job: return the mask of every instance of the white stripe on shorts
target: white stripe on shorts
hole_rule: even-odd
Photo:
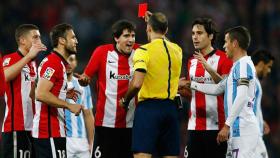
[[[13,133],[13,142],[14,154],[14,158],[18,157],[17,156],[17,134],[15,130]]]
[[[53,138],[50,138],[50,141],[52,153],[53,158],[57,158],[56,155],[56,151],[54,142]]]

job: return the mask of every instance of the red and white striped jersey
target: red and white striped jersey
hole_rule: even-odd
[[[32,107],[34,103],[30,96],[31,86],[35,81],[37,75],[36,72],[36,63],[33,61],[31,61],[23,67],[21,71],[14,79],[10,81],[5,83],[5,97],[6,105],[4,121],[2,129],[2,132],[21,131],[31,131],[32,129],[33,110]],[[4,56],[3,61],[3,67],[4,69],[11,66],[19,61],[24,57],[24,56],[18,51]]]
[[[47,103],[41,102],[36,100],[35,115],[33,121],[32,137],[36,138],[40,138],[61,137],[65,137],[65,117],[63,108],[56,108],[46,104]],[[52,82],[53,86],[51,90],[51,93],[60,99],[66,100],[67,86],[67,81],[66,68],[67,62],[61,55],[54,51],[45,58],[43,59],[38,68],[39,79],[46,79]]]
[[[207,95],[203,93],[198,91],[192,90],[191,106],[190,108],[189,115],[188,130],[218,130],[222,128],[225,122],[225,115],[224,110],[223,95],[215,96]],[[209,65],[210,64],[213,69],[221,75],[228,74],[232,66],[232,61],[226,57],[226,55],[223,51],[219,50],[214,50],[204,57]],[[214,82],[210,74],[206,71],[201,63],[196,59],[192,57],[188,62],[188,78],[189,80],[201,83],[206,83],[210,84]]]
[[[95,49],[87,66],[85,69],[84,73],[90,77],[93,77],[96,73],[97,77],[97,86],[98,96],[96,108],[95,123],[96,126],[101,126],[115,128],[128,128],[132,127],[133,120],[134,116],[135,104],[135,99],[132,99],[130,103],[130,109],[126,112],[123,108],[119,106],[119,100],[124,96],[128,89],[129,83],[132,78],[133,68],[133,64],[132,60],[134,52],[138,45],[134,45],[133,51],[130,55],[126,55],[119,53],[113,44],[109,44],[100,46]]]

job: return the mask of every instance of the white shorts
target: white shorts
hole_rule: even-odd
[[[261,135],[259,138],[259,142],[257,148],[257,150],[261,156],[261,158],[268,158],[268,155],[267,150],[265,144],[263,140],[263,138]]]
[[[227,151],[226,158],[262,158],[258,151],[258,147],[260,143],[259,141],[260,141],[259,137],[261,137],[257,134],[253,135],[236,137],[230,137],[230,139],[228,141],[228,147]]]
[[[77,138],[67,137],[66,140],[66,146],[67,154],[67,158],[90,158],[91,156],[91,154],[89,150],[89,146],[87,138]]]

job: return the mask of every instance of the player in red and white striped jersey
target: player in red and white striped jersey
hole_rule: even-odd
[[[225,122],[225,118],[223,100],[223,96],[212,96],[196,91],[192,90],[191,106],[189,114],[188,129],[189,137],[186,149],[188,152],[189,157],[201,158],[210,156],[216,158],[225,157],[227,145],[226,143],[218,145],[216,141],[216,138],[219,131],[223,126]],[[205,18],[199,18],[194,21],[192,25],[192,36],[193,44],[196,50],[193,56],[188,61],[187,67],[188,69],[188,74],[187,79],[182,79],[181,84],[185,84],[189,81],[194,81],[202,83],[218,83],[224,76],[228,74],[232,66],[232,61],[227,58],[225,52],[214,48],[212,45],[216,37],[217,32],[214,27],[214,24],[211,19]]]
[[[15,52],[4,56],[3,60],[3,64],[5,79],[5,95],[6,105],[4,121],[2,128],[3,146],[3,157],[7,158],[10,157],[16,158],[17,157],[21,157],[24,155],[31,155],[31,134],[33,114],[32,104],[34,104],[34,84],[36,76],[36,65],[33,60],[37,55],[41,51],[45,51],[46,47],[41,43],[40,33],[38,27],[32,24],[24,24],[17,27],[15,32],[15,36],[18,47],[18,50]]]
[[[67,82],[66,67],[68,64],[66,60],[70,54],[75,54],[77,51],[76,46],[78,42],[74,33],[72,26],[68,24],[60,24],[55,26],[52,30],[50,34],[51,39],[54,49],[48,56],[44,58],[39,67],[38,70],[39,79],[36,91],[36,112],[33,120],[33,124],[32,135],[34,139],[34,142],[36,157],[61,158],[66,157],[66,144],[65,131],[64,108],[66,108],[75,114],[79,114],[81,110],[81,105],[68,103],[65,101],[67,93]]]
[[[93,153],[93,157],[112,158],[110,157],[119,158],[128,158],[132,157],[131,146],[131,130],[134,116],[135,100],[132,100],[127,111],[123,108],[119,106],[119,101],[125,94],[128,89],[129,82],[132,78],[133,67],[132,63],[132,59],[135,49],[138,47],[135,43],[135,26],[130,21],[122,20],[115,23],[112,28],[115,44],[109,44],[100,46],[95,49],[83,75],[79,77],[80,83],[83,84],[87,84],[90,79],[95,75],[97,75],[98,96],[97,101],[95,119],[95,133]]]

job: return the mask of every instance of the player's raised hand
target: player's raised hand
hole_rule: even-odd
[[[74,73],[74,76],[77,78],[80,85],[85,87],[86,86],[90,83],[90,79],[87,75],[83,74]]]
[[[82,94],[78,91],[74,89],[74,86],[72,89],[68,89],[66,94],[66,98],[74,100],[76,102],[78,100],[78,96]]]
[[[196,59],[201,63],[202,63],[204,67],[206,67],[204,66],[208,63],[207,62],[203,55],[201,55],[203,54],[198,51],[195,51],[194,55],[193,55],[195,59]]]
[[[47,48],[44,44],[40,43],[32,43],[32,45],[30,49],[28,54],[26,55],[32,59],[36,57],[38,53],[42,51],[46,51],[47,49]]]
[[[79,104],[72,104],[68,103],[67,108],[67,109],[76,115],[76,116],[80,114],[81,111],[83,106]]]
[[[222,142],[227,141],[229,137],[229,133],[230,127],[226,125],[225,124],[223,128],[222,128],[218,134],[217,139],[217,143],[220,144]]]

